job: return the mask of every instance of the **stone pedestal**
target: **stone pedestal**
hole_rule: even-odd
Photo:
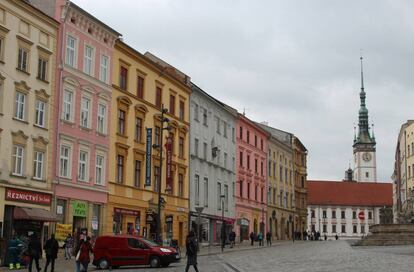
[[[354,245],[361,246],[376,246],[399,245],[414,245],[414,224],[381,224],[379,225],[374,225],[370,227],[370,234],[359,241]]]

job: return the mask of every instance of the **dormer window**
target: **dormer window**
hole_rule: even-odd
[[[75,24],[76,22],[76,18],[75,17],[71,17],[70,22],[71,20],[71,23]]]

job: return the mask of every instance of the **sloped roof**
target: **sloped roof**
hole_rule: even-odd
[[[393,203],[392,198],[392,183],[362,182],[336,181],[324,181],[308,180],[308,205],[315,205],[350,206],[392,206]]]

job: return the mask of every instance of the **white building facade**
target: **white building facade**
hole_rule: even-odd
[[[191,223],[190,229],[200,233],[200,243],[209,244],[219,243],[220,239],[223,217],[225,222],[227,235],[233,227],[235,218],[235,204],[234,199],[235,177],[235,125],[236,111],[210,96],[198,87],[192,84],[192,93],[190,99],[190,208]],[[202,210],[199,215],[196,208]]]

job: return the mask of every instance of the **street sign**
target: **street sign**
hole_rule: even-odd
[[[363,211],[361,211],[358,213],[358,217],[360,220],[364,220],[365,219],[365,215]]]

